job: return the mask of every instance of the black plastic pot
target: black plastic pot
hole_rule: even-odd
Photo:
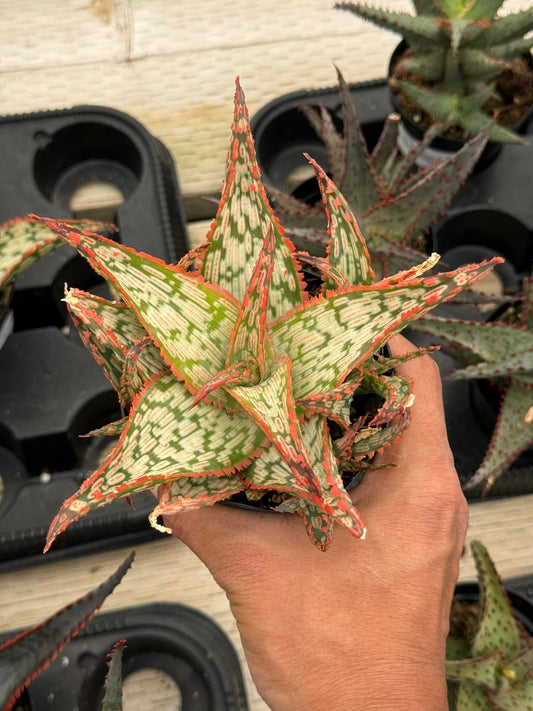
[[[62,299],[64,283],[108,296],[107,287],[75,250],[65,246],[44,257],[16,278],[12,306],[14,330],[0,351],[0,475],[3,479],[4,495],[0,502],[0,570],[81,552],[152,538],[155,534],[146,522],[155,500],[150,492],[134,497],[135,510],[119,501],[73,526],[73,530],[43,559],[41,553],[47,528],[63,500],[75,492],[86,475],[95,467],[107,438],[90,441],[77,436],[122,416],[115,393],[72,326]],[[63,111],[0,118],[0,159],[3,169],[0,179],[0,223],[31,212],[57,218],[88,217],[116,222],[118,230],[115,240],[173,263],[188,250],[188,238],[175,167],[166,147],[130,116],[111,109],[87,106]],[[88,186],[103,183],[117,194],[117,204],[97,205],[79,214],[79,194]]]
[[[398,142],[403,153],[408,153],[415,143],[421,140],[425,130],[406,113],[396,99],[396,91],[389,85],[391,96],[391,102],[396,113],[400,114],[401,120]],[[437,136],[419,159],[419,164],[424,165],[438,159],[443,159],[458,151],[464,146],[467,139],[455,138],[444,136]],[[499,153],[503,144],[497,142],[489,141],[474,167],[474,173],[483,170],[493,162]],[[388,70],[388,80],[392,76],[394,68],[408,48],[408,43],[402,39],[391,55]],[[533,106],[510,128],[515,132],[524,133],[528,122],[533,112]],[[533,60],[528,53],[527,58],[533,70]]]
[[[126,685],[129,676],[142,670],[157,670],[164,673],[177,688],[182,711],[247,711],[248,707],[242,673],[237,655],[228,637],[214,621],[199,611],[177,604],[160,603],[96,615],[86,626],[59,654],[46,670],[28,686],[25,697],[31,711],[93,711],[101,706],[106,669],[106,656],[117,641],[125,638],[126,644],[123,660],[123,678]],[[146,709],[158,708],[151,699],[146,699]],[[8,639],[15,635],[10,633],[1,637]]]

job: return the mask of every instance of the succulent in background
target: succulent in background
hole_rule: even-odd
[[[132,552],[109,578],[82,598],[61,609],[54,615],[35,627],[24,632],[0,645],[0,708],[4,711],[10,711],[24,689],[49,663],[57,654],[83,627],[108,596],[120,582],[133,562],[135,552]]]
[[[405,157],[400,154],[397,141],[399,118],[396,114],[388,117],[377,144],[371,154],[368,150],[354,104],[345,81],[339,71],[339,92],[342,109],[343,133],[338,132],[327,109],[321,107],[320,111],[309,105],[302,105],[301,109],[328,150],[331,177],[352,209],[363,221],[366,242],[376,268],[381,264],[381,272],[391,273],[424,258],[421,252],[425,252],[427,229],[437,220],[472,170],[487,142],[487,128],[456,154],[422,168],[416,166],[417,158],[438,133],[440,124],[433,127]],[[273,188],[269,188],[278,215],[289,236],[295,244],[315,254],[323,253],[327,242],[326,227],[326,214],[323,205],[309,206],[297,199]]]
[[[495,481],[521,452],[533,445],[533,291],[531,279],[525,279],[522,299],[519,305],[506,309],[499,321],[473,322],[445,319],[429,316],[422,319],[415,324],[416,328],[446,341],[451,355],[465,366],[451,373],[450,379],[487,379],[495,383],[500,391],[501,403],[498,417],[487,454],[477,471],[467,484],[465,488],[473,488],[483,484],[486,493]]]
[[[471,631],[465,623],[465,636],[452,636],[453,630],[447,641],[447,658],[446,673],[449,684],[449,701],[450,711],[530,711],[533,697],[533,638],[524,631],[517,621],[495,567],[483,545],[478,541],[472,541],[471,548],[476,565],[480,597],[477,620]]]
[[[364,535],[365,527],[344,486],[340,473],[367,467],[375,453],[394,440],[407,424],[411,398],[410,385],[392,371],[404,358],[387,358],[380,352],[390,336],[487,273],[497,260],[426,278],[420,276],[434,264],[434,259],[376,283],[359,223],[339,191],[320,168],[314,165],[328,214],[329,256],[313,261],[323,276],[322,294],[308,295],[293,248],[271,209],[260,178],[243,93],[238,83],[227,171],[220,205],[203,247],[184,257],[178,265],[169,265],[110,240],[52,220],[42,221],[86,257],[95,270],[112,284],[124,303],[103,300],[73,289],[65,297],[75,321],[80,324],[83,338],[129,410],[128,417],[103,429],[99,434],[122,434],[108,458],[63,505],[50,527],[46,548],[71,523],[98,506],[160,484],[160,501],[150,519],[157,526],[158,515],[214,503],[244,492],[249,499],[274,495],[269,505],[302,515],[313,543],[325,550],[336,521],[357,537]]]
[[[492,117],[498,121],[490,130],[490,140],[506,142],[524,142],[521,137],[502,125],[503,113],[497,101],[503,78],[513,70],[519,81],[523,81],[526,91],[521,97],[515,85],[510,92],[509,104],[522,113],[528,110],[533,99],[533,80],[532,71],[526,58],[533,43],[533,37],[524,37],[533,27],[533,8],[497,17],[504,0],[414,0],[415,15],[400,11],[391,11],[359,3],[343,2],[336,4],[336,8],[348,11],[381,27],[400,34],[408,44],[408,50],[399,61],[396,71],[403,73],[417,81],[397,81],[398,89],[413,103],[432,117],[434,121],[444,121],[450,126],[458,126],[468,134],[475,135]]]

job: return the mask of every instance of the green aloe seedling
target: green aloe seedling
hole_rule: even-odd
[[[446,674],[449,681],[449,701],[450,711],[530,711],[533,697],[533,638],[525,632],[517,622],[505,591],[492,561],[483,545],[478,541],[472,541],[471,548],[476,565],[480,597],[477,623],[472,631],[467,630],[465,637],[449,637],[447,643],[447,659]]]
[[[438,133],[441,125],[435,125],[407,155],[401,156],[397,142],[399,119],[397,115],[389,116],[374,150],[369,153],[352,97],[342,75],[338,72],[340,102],[342,107],[343,133],[338,132],[328,111],[323,106],[319,111],[310,105],[302,105],[301,109],[327,148],[332,178],[354,212],[363,220],[366,242],[375,266],[380,265],[383,272],[390,273],[422,259],[426,244],[425,233],[442,213],[474,167],[488,139],[488,128],[481,132],[456,154],[420,169],[415,165],[418,157]],[[311,208],[294,197],[269,187],[275,206],[275,210],[295,245],[316,254],[324,253],[327,242],[325,209],[321,203]]]
[[[533,28],[533,8],[497,17],[504,0],[414,0],[415,15],[405,12],[395,12],[359,3],[343,2],[336,4],[336,8],[349,11],[379,26],[402,35],[410,50],[400,61],[401,70],[416,78],[416,84],[403,80],[398,82],[399,87],[411,101],[437,121],[444,121],[449,126],[460,126],[467,134],[474,135],[487,124],[489,117],[487,112],[495,95],[498,79],[509,69],[511,61],[529,53],[533,38],[524,36]],[[490,140],[506,142],[523,142],[522,138],[512,131],[497,123],[491,127]],[[525,65],[521,70],[525,76],[525,82],[531,84],[531,69]],[[524,101],[523,112],[527,110],[531,103],[531,95]]]
[[[85,340],[129,411],[127,418],[104,429],[103,433],[121,433],[118,443],[104,463],[63,506],[51,525],[46,547],[74,521],[98,506],[160,484],[160,502],[150,518],[156,527],[158,515],[214,503],[244,491],[250,499],[275,492],[279,510],[300,513],[313,541],[324,550],[330,540],[334,522],[345,526],[357,537],[364,535],[365,527],[343,484],[341,472],[361,469],[406,426],[412,397],[409,384],[391,371],[406,358],[386,358],[380,351],[391,335],[487,273],[495,261],[425,278],[420,276],[434,263],[434,259],[374,284],[370,260],[357,219],[332,181],[315,165],[328,215],[329,255],[314,262],[323,275],[322,293],[312,296],[308,293],[291,243],[271,210],[259,173],[243,93],[237,82],[234,120],[222,199],[204,245],[184,257],[178,265],[170,265],[99,236],[44,218],[43,222],[84,255],[96,271],[113,284],[124,303],[106,301],[73,289],[65,298]],[[363,395],[368,407],[358,408],[356,395]]]
[[[61,609],[54,615],[35,627],[24,632],[0,645],[0,708],[4,711],[10,711],[24,689],[49,663],[57,654],[80,630],[120,582],[133,562],[135,552],[132,552],[108,579],[78,600]]]
[[[450,351],[456,360],[466,366],[451,372],[450,379],[489,379],[499,386],[501,398],[500,411],[486,456],[477,471],[467,484],[465,488],[473,488],[483,484],[485,493],[519,454],[533,444],[533,292],[531,279],[525,279],[523,295],[520,305],[505,311],[500,321],[484,322],[472,322],[438,318],[431,316],[422,319],[415,324],[416,328],[442,339],[450,344]]]

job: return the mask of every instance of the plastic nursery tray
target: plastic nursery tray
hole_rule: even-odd
[[[130,675],[147,669],[161,671],[170,678],[159,684],[151,683],[155,696],[144,698],[145,708],[168,708],[159,704],[166,699],[159,698],[168,682],[173,691],[167,692],[167,701],[180,699],[179,708],[183,711],[247,711],[246,693],[238,657],[228,637],[214,621],[199,611],[177,604],[159,603],[96,615],[76,637],[62,649],[57,657],[28,687],[23,696],[29,711],[91,711],[101,707],[106,670],[106,656],[116,642],[125,638],[126,644],[123,659],[123,678],[126,689]],[[2,634],[3,639],[10,639],[16,633]],[[141,693],[146,694],[147,685]]]
[[[432,230],[433,249],[441,254],[441,264],[446,269],[496,256],[503,256],[506,261],[495,270],[504,287],[512,292],[520,288],[522,278],[531,274],[533,263],[533,203],[530,190],[533,161],[533,139],[526,145],[503,145],[491,162],[475,171],[466,182]],[[259,164],[265,183],[312,202],[318,200],[319,192],[303,153],[308,153],[327,170],[329,166],[327,151],[298,107],[302,104],[323,105],[329,110],[338,129],[342,129],[341,109],[336,86],[319,90],[286,94],[264,106],[251,120]],[[444,383],[444,399],[448,433],[461,481],[467,481],[482,461],[495,423],[495,414],[488,408],[476,386],[470,380]],[[387,115],[393,111],[387,81],[381,80],[349,85],[369,150],[375,146]],[[533,492],[533,452],[529,451],[520,456],[505,475],[498,478],[489,495],[504,496]],[[438,315],[475,320],[485,319],[487,314],[472,306],[456,306],[444,305],[438,308]],[[455,364],[440,352],[436,358],[444,376]],[[410,329],[408,335],[421,346],[436,341]],[[526,135],[533,136],[533,117],[521,129]],[[470,499],[477,499],[479,491],[467,492]]]
[[[107,296],[106,286],[76,251],[65,245],[34,264],[16,279],[13,301],[14,331],[0,350],[0,480],[4,490],[0,500],[0,570],[39,561],[46,530],[62,501],[76,490],[85,476],[95,467],[108,438],[81,439],[77,436],[121,416],[114,391],[78,337],[61,300],[65,283]],[[0,118],[0,222],[31,213],[58,218],[87,217],[115,222],[118,228],[117,241],[173,263],[188,250],[186,225],[175,168],[167,148],[132,117],[114,110],[93,105],[69,110]],[[125,544],[154,535],[145,520],[154,503],[152,494],[134,496],[135,511],[121,500],[75,524],[49,555],[50,560],[66,554]],[[117,197],[104,205],[94,204],[80,211],[80,194],[95,183]]]

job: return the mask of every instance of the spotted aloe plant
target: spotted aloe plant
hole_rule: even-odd
[[[204,245],[185,256],[178,265],[169,265],[97,235],[50,220],[42,221],[83,254],[98,273],[112,283],[124,302],[114,303],[71,289],[65,299],[84,338],[129,411],[127,418],[104,428],[103,433],[120,434],[118,443],[102,466],[63,505],[50,527],[46,548],[69,524],[94,508],[158,484],[160,501],[150,518],[156,528],[158,515],[217,502],[243,492],[252,500],[274,492],[279,510],[301,514],[314,544],[325,550],[337,521],[359,538],[366,529],[344,486],[341,472],[361,469],[406,426],[411,398],[410,385],[392,371],[403,358],[387,358],[381,351],[391,335],[488,272],[494,264],[471,265],[453,272],[422,278],[434,259],[374,284],[371,264],[358,221],[331,180],[315,165],[328,215],[329,255],[314,262],[323,275],[322,293],[309,295],[293,247],[271,210],[259,173],[243,94],[238,81],[227,172],[219,208]],[[367,409],[357,409],[358,394],[374,404]]]
[[[65,645],[78,633],[120,582],[132,564],[134,557],[133,551],[117,569],[117,570],[100,585],[78,600],[61,609],[54,615],[35,627],[27,630],[0,645],[0,708],[4,711],[10,711],[25,688],[49,663]],[[114,689],[116,685],[114,677],[109,685]],[[113,707],[108,706],[108,711]]]
[[[441,124],[435,124],[406,156],[402,155],[398,146],[399,116],[393,114],[388,117],[376,146],[372,152],[368,150],[353,100],[342,76],[338,71],[340,103],[342,107],[343,133],[337,130],[329,111],[323,107],[319,109],[309,105],[302,105],[301,109],[327,148],[331,176],[352,209],[363,220],[367,244],[375,265],[390,273],[423,258],[419,250],[425,251],[427,231],[440,215],[471,172],[487,142],[489,129],[482,131],[456,154],[421,168],[416,167],[416,161],[442,128]],[[323,205],[309,206],[296,198],[273,188],[269,188],[277,213],[293,243],[315,254],[323,253],[327,244],[326,215]]]
[[[421,319],[415,327],[447,342],[455,359],[464,366],[454,371],[449,377],[453,379],[484,379],[492,381],[499,388],[501,401],[497,422],[485,457],[477,471],[465,486],[471,489],[482,485],[485,493],[491,488],[495,481],[518,456],[522,451],[533,446],[533,291],[531,279],[525,279],[522,299],[518,305],[506,309],[499,320],[484,322],[472,322],[438,318],[431,316]]]
[[[476,565],[479,590],[479,604],[474,625],[468,622],[470,615],[465,613],[465,605],[460,600],[454,601],[454,608],[458,611],[451,616],[463,621],[451,633],[447,641],[447,664],[446,673],[449,684],[449,711],[530,711],[533,697],[533,639],[518,622],[494,565],[485,547],[478,541],[472,541],[471,548]]]

